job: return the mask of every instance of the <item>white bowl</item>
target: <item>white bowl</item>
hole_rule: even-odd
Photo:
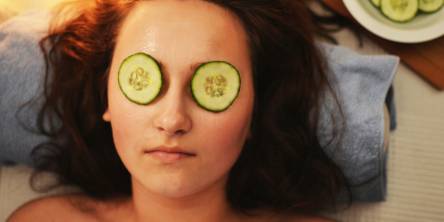
[[[389,20],[368,0],[343,0],[344,3],[348,10],[359,23],[368,30],[378,36],[385,39],[397,42],[406,43],[415,43],[428,41],[444,35],[444,8],[442,8],[437,12],[429,14],[419,14],[412,20],[405,23],[397,23]]]

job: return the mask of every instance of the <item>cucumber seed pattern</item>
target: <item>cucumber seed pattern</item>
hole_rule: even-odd
[[[407,7],[409,5],[409,1],[407,0],[391,0],[391,2],[390,2],[393,9],[401,11],[404,11]]]
[[[226,90],[227,82],[226,78],[223,75],[219,74],[215,74],[217,75],[213,75],[206,78],[205,84],[204,86],[206,94],[212,97],[220,97],[224,95]]]
[[[150,85],[152,81],[148,72],[143,69],[144,68],[138,67],[137,69],[130,74],[129,83],[136,91],[140,91],[146,88]]]

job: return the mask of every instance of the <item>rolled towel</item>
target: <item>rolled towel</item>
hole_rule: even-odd
[[[393,131],[396,127],[396,111],[393,91],[391,85],[399,63],[399,57],[390,55],[363,55],[343,47],[322,43],[319,44],[327,58],[330,80],[338,98],[344,117],[344,130],[341,140],[329,144],[329,140],[332,136],[333,122],[330,112],[335,112],[334,99],[331,94],[326,94],[321,112],[318,133],[325,152],[340,166],[350,183],[354,200],[376,201],[385,200],[386,194],[386,168],[387,154],[384,149],[384,103],[388,107],[390,115],[390,127]]]

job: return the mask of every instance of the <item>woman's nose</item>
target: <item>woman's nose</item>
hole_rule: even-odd
[[[192,126],[192,122],[186,110],[184,98],[180,98],[180,96],[173,96],[172,95],[161,98],[162,102],[161,102],[159,111],[158,116],[154,119],[154,124],[157,130],[158,130],[162,133],[169,135],[169,136],[182,135],[190,131]]]

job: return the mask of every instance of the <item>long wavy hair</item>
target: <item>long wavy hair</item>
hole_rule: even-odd
[[[265,208],[277,212],[316,213],[336,205],[339,193],[349,186],[341,170],[323,151],[317,135],[317,128],[322,97],[326,91],[332,91],[328,80],[325,61],[315,41],[315,24],[305,1],[285,0],[207,0],[234,13],[242,23],[247,34],[253,70],[255,97],[250,139],[246,141],[240,156],[230,172],[226,193],[229,203],[234,209],[244,213]],[[32,153],[38,167],[34,176],[43,171],[52,171],[58,175],[58,184],[79,186],[88,196],[102,200],[131,195],[131,185],[130,174],[121,162],[114,146],[110,124],[101,119],[107,105],[107,79],[117,35],[122,22],[138,1],[134,0],[95,0],[83,4],[71,18],[53,26],[40,43],[46,61],[46,73],[44,94],[45,102],[38,115],[39,131],[50,137],[49,141],[38,145]]]

